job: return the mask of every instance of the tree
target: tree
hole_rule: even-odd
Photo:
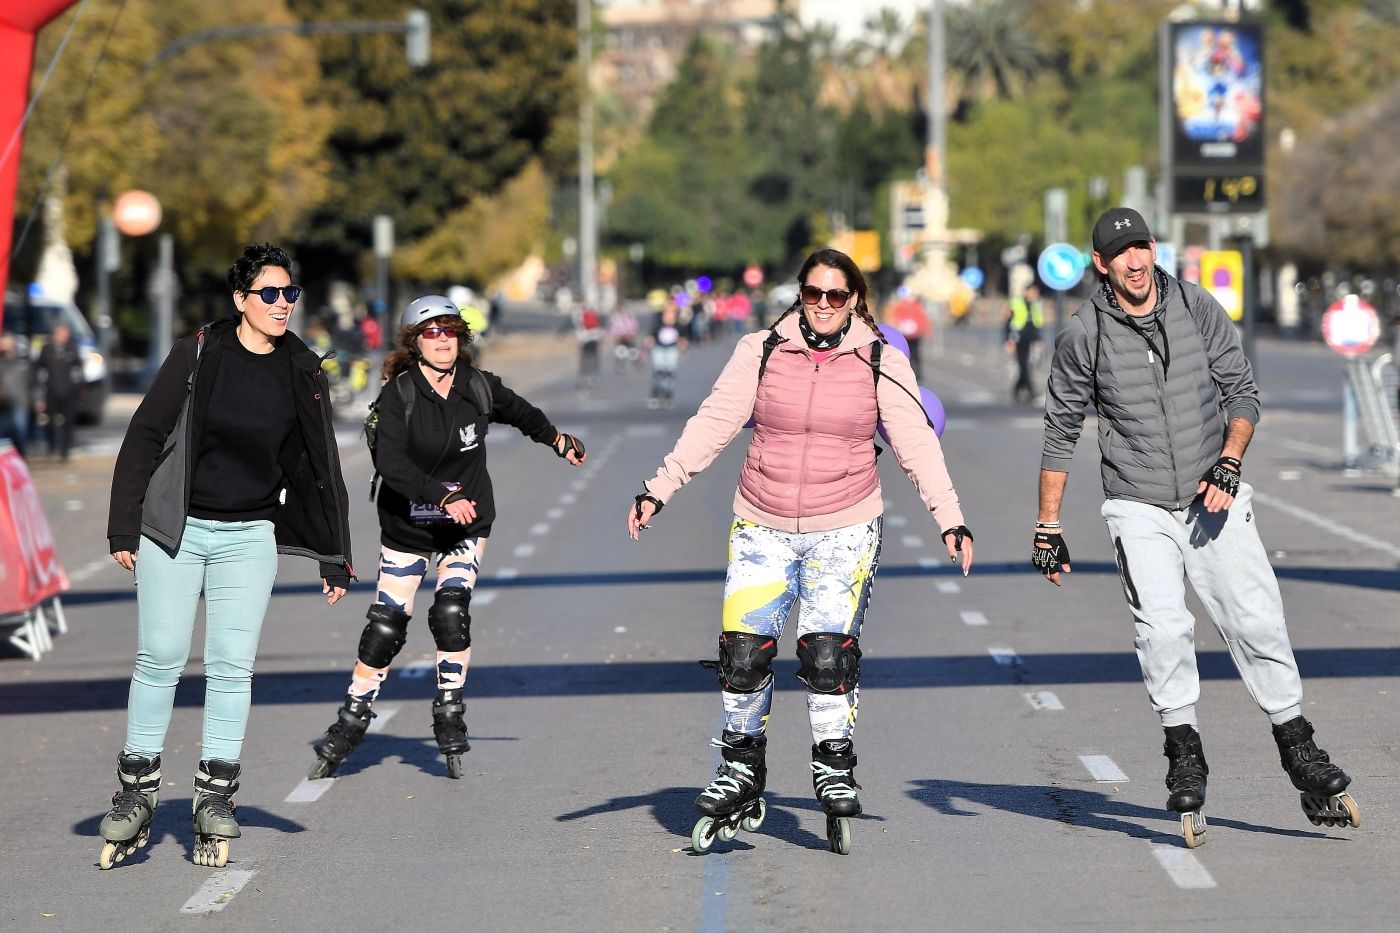
[[[1023,0],[971,0],[966,5],[949,7],[947,18],[947,61],[949,70],[957,76],[961,88],[959,95],[963,106],[991,96],[1007,98],[1020,96],[1041,68],[1042,56],[1035,40],[1024,25],[1029,5]]]

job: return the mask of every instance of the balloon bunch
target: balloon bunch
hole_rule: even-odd
[[[946,413],[941,402],[934,392],[921,385],[918,389],[922,407],[937,436],[941,437],[946,426]],[[907,341],[901,333],[889,324],[879,324],[878,328],[890,347],[898,350],[907,357],[910,355],[910,349]],[[889,444],[889,439],[882,422],[877,422],[877,433]]]

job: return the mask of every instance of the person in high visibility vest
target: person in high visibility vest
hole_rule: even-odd
[[[1017,366],[1017,375],[1012,390],[1012,402],[1034,404],[1036,395],[1031,379],[1033,349],[1041,340],[1044,317],[1038,284],[1031,283],[1024,291],[1021,297],[1011,299],[1005,326],[1005,341],[1008,352],[1014,352]]]

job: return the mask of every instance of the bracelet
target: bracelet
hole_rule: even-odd
[[[1242,469],[1242,461],[1236,458],[1225,456],[1221,456],[1216,463],[1225,463],[1234,467],[1238,470]]]
[[[449,500],[460,492],[460,489],[455,489],[449,491],[440,502],[438,508],[444,510]]]
[[[1058,529],[1063,527],[1062,522],[1058,521],[1052,522],[1037,522],[1035,527],[1042,528]]]

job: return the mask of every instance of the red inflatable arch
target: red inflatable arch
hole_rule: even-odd
[[[28,101],[35,37],[39,30],[73,4],[77,0],[7,0],[0,8],[0,329],[3,329],[3,295],[8,282],[14,220],[14,205],[23,139],[17,132]]]

